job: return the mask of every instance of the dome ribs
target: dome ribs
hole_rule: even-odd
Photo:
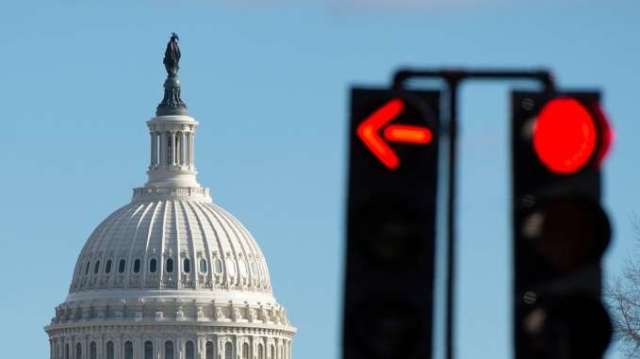
[[[88,240],[84,245],[76,261],[76,265],[74,269],[70,291],[73,292],[79,287],[83,286],[82,270],[87,260],[91,255],[95,246],[94,241]],[[112,225],[112,221],[123,211],[127,209],[130,206],[123,206],[115,211],[99,224],[92,232],[89,238],[92,239],[102,235],[107,228]]]
[[[111,229],[115,221],[119,219],[122,215],[122,212],[128,212],[132,209],[128,205],[120,208],[115,211],[96,228],[90,236],[90,238],[100,238],[97,240],[87,242],[80,255],[83,256],[96,252],[97,248],[103,241],[104,236],[107,231]]]
[[[153,255],[157,260],[157,270],[155,278],[150,281],[146,279],[146,284],[147,288],[162,288],[164,280],[164,265],[165,261],[164,258],[165,246],[164,242],[165,232],[165,225],[167,222],[167,211],[168,201],[159,201],[162,205],[162,219],[156,223],[155,222],[153,227],[149,226],[149,239],[147,242],[147,247],[145,251],[145,265],[150,261],[149,250],[150,247],[159,248],[158,253],[154,253]],[[148,268],[148,267],[144,269],[146,274]],[[154,243],[154,238],[156,238]]]
[[[191,202],[193,207],[195,211],[196,217],[201,224],[202,222],[200,216],[202,215],[208,223],[212,233],[213,233],[218,246],[219,257],[222,268],[222,272],[221,273],[222,279],[219,284],[223,288],[231,288],[231,283],[229,273],[225,256],[225,249],[222,243],[222,240],[220,236],[220,232],[212,222],[208,216],[204,215],[203,204],[196,202]]]
[[[135,201],[115,211],[95,229],[82,250],[75,267],[70,293],[93,289],[119,288],[128,289],[177,289],[214,291],[218,289],[228,289],[272,293],[268,268],[262,251],[250,232],[230,213],[216,204],[203,201],[185,200],[171,198],[164,200]],[[169,257],[173,262],[173,269],[170,274],[166,268]],[[185,273],[184,258],[190,261],[190,271]],[[105,273],[105,266],[110,260],[109,273]],[[91,269],[85,270],[88,262]]]
[[[118,214],[109,222],[105,224],[104,230],[101,234],[93,243],[86,254],[83,262],[88,264],[91,260],[92,263],[100,257],[100,244],[105,241],[105,238],[115,237],[114,233],[117,233],[117,230],[121,228],[120,224],[127,218],[127,214],[135,210],[135,207],[124,207],[115,212]],[[89,268],[89,274],[84,276],[82,283],[82,287],[94,288],[97,281],[97,275]],[[125,212],[123,216],[122,212]]]
[[[195,242],[196,242],[193,232],[193,226],[191,226],[184,206],[183,201],[175,201],[176,205],[180,207],[181,211],[178,213],[182,216],[180,222],[176,216],[177,223],[179,223],[179,227],[180,229],[184,228],[186,242],[185,247],[188,249],[186,250],[191,252],[190,258],[191,264],[190,273],[182,274],[191,278],[191,284],[189,288],[198,289],[199,285],[198,280],[198,266],[197,266]],[[184,268],[184,264],[181,267],[182,271]]]
[[[214,277],[214,265],[212,255],[212,249],[210,246],[209,240],[207,233],[203,228],[202,222],[196,213],[196,210],[193,205],[191,201],[184,201],[182,203],[185,214],[189,228],[193,227],[191,224],[194,219],[197,224],[197,228],[199,229],[199,238],[202,243],[204,253],[203,257],[207,262],[207,272],[203,275],[209,280],[205,280],[204,287],[213,290]],[[185,206],[189,208],[191,212],[187,213]],[[199,265],[197,268],[199,272]]]
[[[135,252],[135,247],[139,232],[143,222],[147,216],[147,215],[152,206],[153,208],[153,214],[149,218],[149,222],[152,223],[155,217],[158,208],[158,204],[150,203],[145,210],[143,214],[136,222],[135,230],[130,242],[128,251],[125,271],[123,274],[124,281],[123,286],[126,288],[135,287],[139,287],[141,283],[136,283],[136,278],[132,275],[132,271]],[[130,223],[133,223],[135,216],[130,217]]]
[[[157,231],[157,227],[161,227],[159,231],[163,231],[164,220],[161,222],[156,221],[157,213],[161,205],[162,207],[163,217],[166,211],[166,201],[161,201],[156,203],[153,213],[148,222],[147,231],[147,235],[144,241],[144,247],[142,259],[142,276],[141,285],[148,288],[153,286],[157,282],[159,285],[160,280],[157,275],[152,275],[148,279],[148,264],[150,259],[149,252],[153,235]],[[156,253],[151,253],[151,256],[156,256]],[[162,233],[159,237],[162,238]]]
[[[234,235],[238,240],[237,242],[242,252],[241,255],[237,256],[237,262],[240,269],[239,281],[240,287],[252,287],[252,275],[251,270],[249,262],[249,258],[246,248],[245,250],[246,243],[242,243],[247,240],[236,230],[237,226],[232,224],[228,213],[223,213],[224,215],[219,216],[219,220],[221,220]],[[214,211],[212,206],[208,206],[210,212],[217,216]],[[244,279],[247,281],[243,283]],[[243,278],[244,275],[247,278]]]
[[[132,223],[136,221],[136,217],[139,213],[140,215],[139,219],[143,218],[147,210],[144,205],[140,205],[136,206],[131,206],[132,212],[131,210],[127,211],[118,219],[118,223],[125,223],[126,218],[126,225],[123,230],[120,231],[120,236],[113,235],[113,238],[119,238],[119,240],[114,241],[111,237],[111,244],[112,248],[108,248],[108,246],[105,246],[105,253],[113,252],[114,258],[119,258],[122,256],[121,252],[122,248],[115,246],[118,245],[122,246],[122,243],[126,243],[127,239],[125,234],[122,233],[122,231],[130,229],[132,225]],[[99,240],[108,244],[109,236],[105,236]],[[115,280],[116,275],[115,275],[109,279],[109,282],[117,281]]]
[[[174,262],[173,272],[169,276],[169,281],[165,282],[168,288],[180,289],[181,287],[180,281],[181,271],[180,263],[181,264],[180,242],[179,233],[177,229],[175,221],[176,213],[175,203],[171,201],[172,205],[168,216],[166,216],[164,221],[166,228],[163,238],[163,242],[165,243],[165,253],[167,253],[167,259],[171,257]]]
[[[231,252],[225,252],[223,263],[225,263],[226,270],[229,286],[229,288],[240,286],[240,271],[237,250],[234,246],[234,242],[229,234],[224,222],[220,218],[219,214],[212,210],[212,207],[203,204],[201,207],[206,212],[216,219],[217,224],[225,235],[225,238]],[[233,270],[228,269],[233,266]],[[210,217],[206,216],[210,221]]]
[[[264,255],[258,245],[257,242],[244,226],[240,222],[236,217],[222,207],[212,204],[215,208],[226,215],[235,225],[242,234],[242,236],[247,243],[253,248],[254,258],[254,262],[258,271],[258,277],[259,287],[262,289],[268,289],[270,288],[268,268],[265,264],[266,262]]]

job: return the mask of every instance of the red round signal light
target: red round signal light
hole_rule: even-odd
[[[579,102],[573,98],[561,97],[550,101],[543,107],[534,123],[533,134],[533,143],[536,154],[544,165],[553,172],[561,174],[569,174],[577,172],[587,164],[596,151],[598,140],[598,131],[596,121],[588,110]]]

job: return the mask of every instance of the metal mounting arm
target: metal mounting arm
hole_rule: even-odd
[[[394,89],[402,89],[408,80],[419,78],[428,78],[441,80],[446,83],[448,98],[448,124],[449,146],[448,151],[449,161],[447,207],[447,244],[446,248],[447,256],[446,289],[447,294],[446,311],[445,354],[447,359],[454,359],[453,344],[454,330],[455,261],[456,257],[455,224],[456,173],[458,113],[458,91],[462,82],[466,80],[492,80],[496,81],[515,80],[530,80],[540,82],[547,93],[555,93],[555,82],[551,72],[544,69],[525,70],[515,69],[476,69],[454,68],[432,69],[413,69],[405,68],[395,72],[392,85]]]

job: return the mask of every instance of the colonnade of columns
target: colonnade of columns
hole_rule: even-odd
[[[175,340],[157,338],[153,339],[139,338],[102,338],[94,340],[89,338],[67,337],[59,337],[50,340],[50,359],[57,359],[291,359],[291,341],[287,339],[246,338],[236,337],[201,338],[197,341],[189,339],[179,338]]]
[[[161,167],[169,167],[173,166],[180,167],[185,167],[192,170],[194,166],[194,133],[187,131],[154,131],[150,133],[151,145],[150,156],[150,169]]]

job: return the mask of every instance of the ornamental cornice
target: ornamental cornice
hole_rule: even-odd
[[[161,323],[149,321],[143,321],[135,323],[121,320],[115,321],[103,321],[99,323],[72,323],[49,325],[44,328],[47,333],[52,337],[71,334],[80,335],[106,335],[117,336],[124,335],[129,336],[152,335],[157,336],[177,334],[181,335],[185,333],[194,332],[200,334],[239,335],[255,335],[268,336],[276,338],[291,338],[298,330],[293,326],[262,325],[253,323],[233,324],[225,323],[209,322],[205,323],[199,322],[182,323],[174,322],[165,322]]]
[[[160,117],[155,117],[146,122],[151,131],[178,131],[193,132],[198,127],[199,123],[193,118],[189,116],[158,116]]]
[[[188,300],[180,298],[139,298],[112,300],[102,299],[82,301],[67,302],[56,307],[55,316],[51,322],[50,328],[102,325],[123,325],[133,323],[137,325],[186,325],[190,324],[199,326],[212,327],[274,328],[292,328],[286,314],[286,310],[280,305],[276,303],[257,303],[227,301],[200,301],[196,299]]]
[[[156,187],[140,187],[134,188],[133,193],[132,202],[165,200],[187,200],[211,203],[212,199],[208,188],[200,187],[174,187],[170,188]],[[185,173],[193,173],[189,171],[185,171]]]

